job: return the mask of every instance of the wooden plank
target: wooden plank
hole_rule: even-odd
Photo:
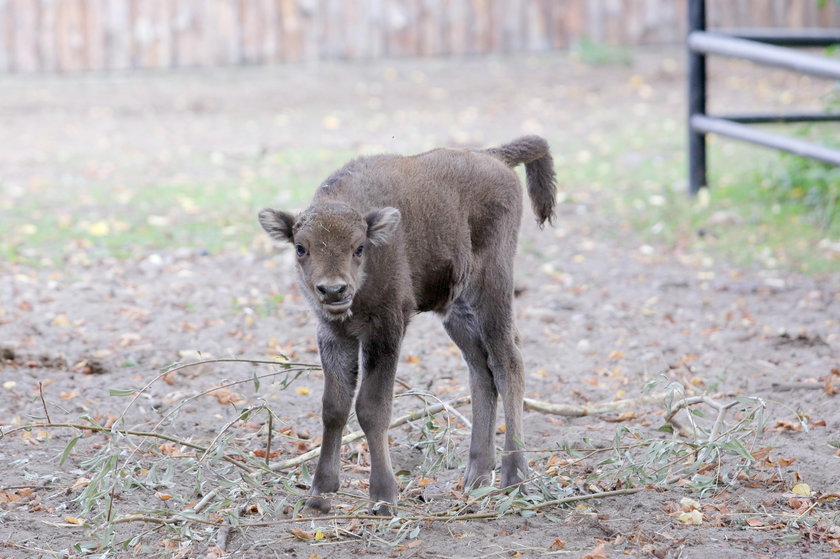
[[[589,36],[587,9],[586,0],[566,0],[567,5],[570,4],[566,21],[566,33],[569,39],[569,46],[573,46],[585,37]]]
[[[284,48],[284,33],[282,17],[282,0],[269,0],[272,4],[272,8],[273,18],[271,22],[274,32],[274,40],[273,51],[270,55],[270,62],[275,63],[284,61],[282,57]]]
[[[549,48],[549,34],[547,14],[546,0],[531,0],[526,7],[528,42],[528,49],[534,52],[546,52]]]
[[[360,30],[354,19],[354,3],[345,3],[334,0],[321,0],[321,5],[315,16],[319,35],[317,40],[318,46],[317,58],[324,60],[338,60],[350,58],[352,49],[347,40],[348,35],[358,34]]]
[[[257,64],[264,63],[268,58],[266,50],[266,44],[274,34],[270,31],[272,22],[267,16],[270,3],[263,0],[240,0],[239,11],[241,50],[241,61],[246,64]]]
[[[302,23],[296,0],[280,0],[280,11],[282,34],[282,49],[280,55],[280,59],[284,62],[298,62],[303,59],[302,28]]]
[[[190,67],[209,66],[210,59],[206,54],[202,35],[206,14],[204,14],[205,4],[203,0],[177,0],[173,13],[172,32],[172,63],[174,67]]]
[[[439,7],[438,3],[428,0],[419,0],[416,9],[416,24],[418,27],[418,45],[417,52],[418,56],[435,56],[441,54],[442,40],[441,36],[442,32],[438,22],[438,15]]]
[[[238,4],[238,0],[208,0],[208,9],[204,12],[207,18],[207,26],[205,30],[206,47],[211,52],[211,66],[225,66],[239,64],[242,60]]]
[[[0,72],[115,70],[137,67],[163,68],[300,61],[326,59],[354,60],[398,56],[436,56],[568,48],[583,37],[616,44],[681,43],[685,31],[686,1],[662,0],[353,0],[111,0],[0,0]],[[775,26],[791,28],[840,25],[840,8],[831,0],[822,10],[812,0],[708,0],[710,27]]]
[[[57,26],[58,69],[62,72],[76,72],[82,70],[84,66],[84,54],[82,49],[83,39],[82,7],[80,0],[63,0],[58,3]]]
[[[275,22],[276,20],[276,7],[273,0],[259,0],[259,9],[261,14],[263,30],[262,39],[260,47],[260,62],[264,64],[271,61],[275,51],[277,38]]]
[[[490,16],[491,14],[488,0],[471,0],[469,7],[469,17],[470,19],[469,32],[470,54],[481,54],[489,52],[491,41],[490,27],[492,22]]]
[[[87,69],[93,71],[102,71],[106,65],[105,32],[105,17],[104,0],[88,0],[85,4],[84,22],[85,64]]]
[[[370,2],[367,0],[351,3],[344,3],[346,6],[346,11],[337,23],[345,49],[344,60],[359,60],[365,58],[364,52],[365,48],[364,38],[370,34],[371,21],[368,13]],[[340,24],[343,21],[347,23],[344,25]]]
[[[318,60],[319,46],[318,42],[317,21],[317,10],[318,2],[315,0],[299,0],[299,16],[301,20],[301,30],[302,60],[308,62],[313,62]]]
[[[11,28],[13,24],[10,13],[9,0],[0,0],[0,72],[11,72],[12,68],[10,66],[12,53],[11,40]]]
[[[144,68],[159,69],[172,67],[172,37],[171,32],[172,18],[170,14],[170,0],[136,0],[134,7],[135,48],[139,65]]]
[[[446,33],[448,49],[448,54],[461,55],[467,53],[466,21],[466,7],[463,0],[452,0],[449,4],[448,8],[444,13],[443,25]]]
[[[47,73],[52,73],[58,71],[58,60],[57,55],[58,51],[56,42],[57,36],[56,32],[57,26],[57,0],[41,0],[40,5],[40,13],[38,30],[39,56],[40,63],[39,71]]]
[[[621,15],[627,16],[627,13],[622,14],[621,10],[621,6],[612,0],[602,0],[602,21],[601,25],[602,31],[600,42],[611,44],[613,45],[620,44],[623,39],[623,32],[624,24],[628,22]]]
[[[103,65],[106,70],[124,70],[133,67],[132,52],[133,33],[130,14],[130,0],[106,0],[104,5],[103,32],[104,49],[105,53]]]
[[[547,29],[547,40],[549,45],[549,49],[554,50],[562,48],[566,40],[563,33],[563,27],[562,10],[565,3],[551,2],[546,2],[545,13]]]
[[[38,41],[38,30],[39,6],[36,0],[15,0],[12,5],[11,15],[14,22],[14,28],[10,29],[13,42],[12,51],[14,55],[13,60],[13,67],[16,72],[27,73],[33,73],[39,69]]]

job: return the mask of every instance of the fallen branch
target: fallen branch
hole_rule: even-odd
[[[808,390],[824,390],[824,384],[812,382],[802,382],[780,383],[775,382],[770,385],[770,389],[776,391]]]
[[[574,502],[607,498],[615,496],[628,495],[634,494],[649,488],[648,485],[644,487],[628,488],[616,490],[599,492],[588,494],[571,496],[553,500],[547,501],[533,505],[522,507],[523,510],[537,510],[553,506],[557,506]]]
[[[449,408],[454,408],[461,407],[470,403],[471,399],[468,395],[448,402],[434,405],[427,408],[419,409],[404,415],[393,420],[388,428],[391,429],[422,418],[435,415]],[[276,463],[271,466],[271,471],[278,471],[291,468],[316,458],[321,455],[321,446],[309,451],[294,458],[286,460],[282,462]],[[341,440],[342,445],[354,442],[365,437],[364,432],[360,430],[344,436]]]
[[[637,408],[645,405],[661,403],[672,393],[670,391],[632,399],[619,400],[611,402],[580,406],[561,404],[557,404],[525,398],[525,410],[569,417],[582,417],[592,415],[600,415],[630,408]]]
[[[604,414],[628,408],[634,408],[663,402],[671,393],[666,392],[638,398],[583,406],[563,405],[525,398],[525,410],[569,417],[579,417]],[[389,430],[409,422],[467,405],[471,402],[471,396],[465,396],[448,402],[444,402],[425,408],[416,410],[400,417],[390,423]],[[321,452],[320,446],[294,458],[271,465],[271,471],[279,471],[294,467],[319,457]],[[364,432],[359,430],[344,436],[341,440],[341,444],[348,444],[364,438]]]
[[[160,439],[194,449],[202,453],[207,453],[209,448],[187,441],[166,435],[154,432],[127,430],[116,429],[93,425],[70,423],[34,423],[18,427],[4,432],[0,432],[0,439],[19,431],[25,431],[36,427],[41,429],[52,428],[69,428],[84,431],[100,432],[110,434],[119,434],[125,436],[136,436]],[[222,456],[223,460],[241,469],[250,474],[254,473],[249,467],[227,456]]]
[[[247,528],[264,527],[305,522],[319,521],[356,520],[372,520],[380,522],[393,522],[393,517],[376,516],[367,514],[347,514],[343,515],[319,516],[299,516],[291,518],[268,521],[238,523],[236,529]],[[564,504],[633,494],[651,488],[646,487],[629,488],[571,496],[511,510],[537,510]],[[210,526],[218,527],[217,522],[191,517],[183,517],[181,512],[173,511],[172,516],[167,518],[138,514],[128,514],[113,520],[113,524],[121,524],[135,522],[144,522],[164,525],[191,522]],[[403,516],[398,516],[399,520],[421,522],[446,522],[476,520],[496,518],[502,516],[497,512],[480,512],[468,514],[419,514]]]

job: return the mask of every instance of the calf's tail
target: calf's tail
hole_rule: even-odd
[[[525,164],[527,187],[533,210],[541,226],[547,221],[551,223],[554,216],[557,189],[553,161],[548,144],[544,138],[534,135],[529,135],[517,139],[507,144],[485,150],[485,152],[498,158],[510,167],[514,167],[520,164]]]

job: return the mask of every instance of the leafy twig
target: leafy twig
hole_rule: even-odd
[[[72,423],[34,423],[18,427],[2,433],[3,437],[7,436],[19,431],[23,431],[31,429],[35,427],[42,428],[70,428],[80,430],[106,433],[155,438],[181,445],[194,449],[205,454],[209,450],[208,448],[188,441],[181,440],[171,436],[153,432],[129,430],[117,430],[96,425],[92,425]],[[253,471],[243,464],[227,456],[221,458],[252,475]]]
[[[456,408],[469,404],[471,400],[469,396],[465,396],[448,402],[434,405],[427,408],[419,409],[404,415],[393,420],[388,428],[391,429],[419,419],[439,413],[449,408]],[[271,471],[277,471],[284,470],[297,466],[320,456],[321,450],[321,446],[309,451],[294,458],[290,459],[271,465]],[[363,438],[365,436],[363,431],[359,430],[344,436],[341,440],[341,444],[347,444]]]

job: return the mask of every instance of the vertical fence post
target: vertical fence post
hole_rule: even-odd
[[[700,189],[707,186],[706,138],[705,133],[696,131],[692,128],[691,119],[695,114],[706,115],[706,55],[696,53],[688,46],[688,120],[687,124],[688,134],[689,189],[691,195],[696,195]],[[706,30],[706,0],[689,0],[689,15],[688,33]]]

